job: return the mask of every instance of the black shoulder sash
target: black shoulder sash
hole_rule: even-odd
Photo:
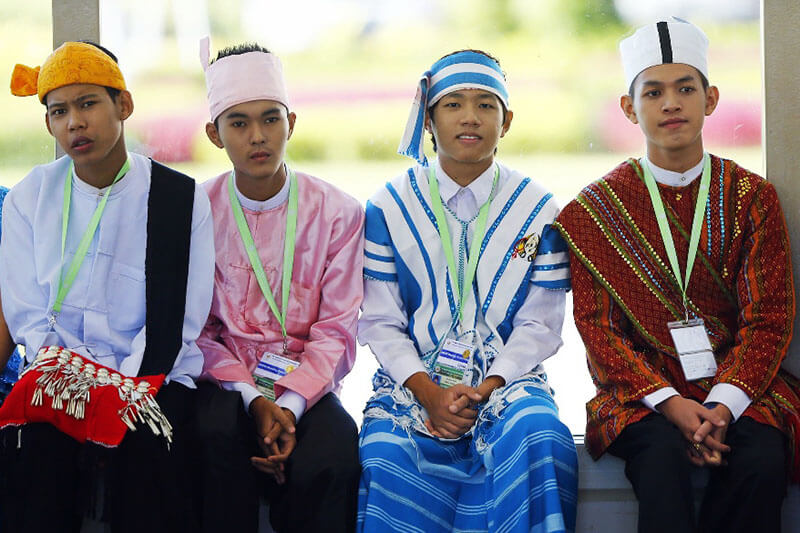
[[[195,183],[193,179],[152,160],[151,183],[148,202],[147,239],[145,266],[146,288],[146,347],[138,376],[167,374],[171,371],[182,344],[182,333],[186,301]]]

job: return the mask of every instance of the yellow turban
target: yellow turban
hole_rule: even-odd
[[[90,44],[78,42],[66,42],[51,53],[41,67],[32,68],[18,64],[14,68],[11,80],[11,93],[17,96],[29,96],[37,94],[41,103],[50,91],[70,84],[93,84],[121,90],[126,90],[125,81],[116,62],[102,50]]]

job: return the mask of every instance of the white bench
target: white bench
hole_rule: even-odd
[[[576,533],[632,533],[636,532],[638,504],[629,482],[624,473],[624,461],[606,454],[597,462],[593,461],[586,451],[581,437],[576,437],[579,466],[579,485]],[[791,485],[783,505],[783,519],[782,530],[786,533],[800,533],[800,485]],[[103,524],[86,520],[81,533],[110,533],[110,528]],[[268,509],[266,505],[261,505],[259,520],[260,524],[259,533],[272,533],[268,520]],[[707,481],[707,474],[698,468],[693,481],[699,492]]]
[[[624,473],[624,461],[606,453],[598,462],[593,461],[585,449],[581,441],[575,443],[578,451],[579,471],[579,488],[576,533],[605,533],[611,531],[618,533],[636,532],[638,504],[630,484]],[[782,531],[788,533],[800,533],[800,485],[791,485],[783,505],[782,516]],[[698,469],[692,480],[699,492],[707,483],[707,473]]]

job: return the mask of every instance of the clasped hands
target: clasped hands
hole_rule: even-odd
[[[286,482],[285,472],[285,464],[296,445],[295,425],[296,421],[295,416],[289,409],[282,408],[275,403],[260,395],[250,405],[250,412],[256,425],[258,443],[264,456],[254,456],[250,458],[252,466],[261,472],[271,475],[280,486]]]
[[[724,465],[725,461],[722,454],[729,452],[730,448],[725,442],[727,430],[732,419],[732,415],[729,409],[723,404],[717,404],[714,408],[709,408],[693,400],[675,395],[657,405],[657,409],[671,422],[676,426],[687,441],[687,453],[690,461],[697,466],[710,466],[715,467]]]
[[[500,376],[490,376],[477,387],[472,387],[462,384],[458,384],[445,389],[436,384],[424,373],[413,374],[406,382],[406,386],[412,391],[428,413],[428,418],[425,422],[427,428],[431,434],[437,437],[453,439],[464,435],[474,424],[477,418],[478,412],[475,408],[477,404],[486,400],[495,389],[504,385],[505,381]]]

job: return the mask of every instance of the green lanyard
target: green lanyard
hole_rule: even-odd
[[[491,195],[481,207],[477,219],[468,260],[468,265],[463,282],[463,286],[459,284],[450,234],[445,216],[437,179],[433,168],[429,168],[429,188],[432,201],[432,205],[449,270],[454,279],[453,286],[458,307],[456,313],[459,323],[462,321],[463,308],[472,285],[477,268],[478,258],[481,246],[486,230],[486,226],[491,199]],[[492,190],[493,192],[498,180],[499,168],[496,164],[495,169]]]
[[[705,153],[703,171],[697,198],[691,232],[686,267],[685,283],[682,279],[675,247],[666,212],[651,170],[647,161],[644,165],[644,179],[652,202],[659,228],[672,270],[678,282],[681,291],[686,318],[688,321],[687,292],[690,278],[693,268],[699,244],[700,235],[702,228],[704,213],[709,192],[711,172],[709,155]]]
[[[52,327],[55,321],[55,316],[60,312],[64,300],[71,288],[83,262],[89,247],[95,235],[113,185],[127,173],[130,168],[130,162],[127,158],[96,208],[88,225],[81,239],[75,254],[64,279],[62,272],[59,277],[59,286],[50,321]],[[69,220],[74,163],[70,165],[65,181],[62,217],[61,262],[63,271],[64,256]]]
[[[290,171],[289,195],[286,222],[283,263],[281,278],[281,311],[279,311],[252,236],[243,213],[242,208],[235,189],[235,171],[231,172],[228,182],[229,197],[237,227],[261,291],[270,308],[280,325],[283,337],[283,352],[287,352],[287,342],[286,319],[294,259],[297,219],[298,193],[297,179],[294,171]]]

